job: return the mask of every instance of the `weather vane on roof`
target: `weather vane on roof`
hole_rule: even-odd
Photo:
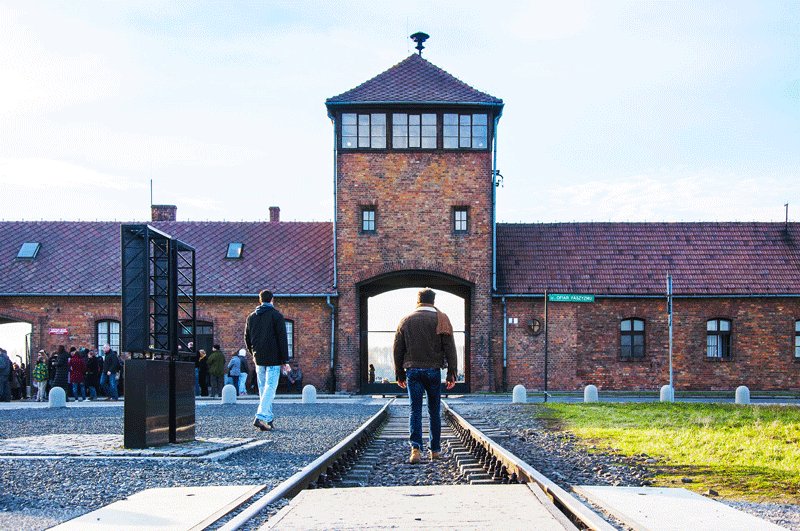
[[[428,34],[422,32],[418,32],[411,35],[410,38],[417,43],[415,48],[417,49],[420,56],[422,55],[422,51],[424,47],[423,43],[429,38]]]

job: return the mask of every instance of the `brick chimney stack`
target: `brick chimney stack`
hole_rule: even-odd
[[[270,206],[269,209],[270,217],[269,221],[272,222],[279,222],[280,220],[280,207],[274,206]]]
[[[160,221],[176,221],[177,205],[151,205],[151,219],[153,222]]]

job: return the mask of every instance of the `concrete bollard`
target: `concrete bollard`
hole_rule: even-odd
[[[234,385],[230,384],[226,384],[223,388],[222,393],[222,404],[237,404],[237,396],[238,392]]]
[[[671,386],[667,385],[663,385],[660,390],[660,402],[674,402],[675,398],[674,397],[674,390]]]
[[[584,392],[584,402],[589,403],[598,402],[599,400],[597,386],[590,384],[585,387]]]
[[[312,404],[316,402],[317,396],[317,392],[315,387],[309,384],[304,386],[302,392],[302,404]]]
[[[53,387],[50,391],[48,397],[48,404],[50,408],[61,408],[66,407],[66,394],[63,388],[59,387]]]
[[[526,389],[523,385],[519,384],[513,388],[512,395],[512,403],[526,403],[527,401]]]
[[[748,387],[743,385],[736,388],[735,395],[735,403],[738,404],[745,405],[750,404],[750,392]]]

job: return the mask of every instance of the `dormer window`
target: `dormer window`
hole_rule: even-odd
[[[227,259],[241,259],[243,251],[243,243],[239,242],[232,242],[228,244],[226,256]]]
[[[387,134],[386,114],[382,113],[361,114],[351,113],[343,113],[341,129],[342,149],[348,149],[363,148],[382,149],[386,149],[386,132]]]
[[[488,124],[488,118],[487,114],[443,114],[443,147],[447,149],[487,149]]]
[[[21,247],[18,253],[17,258],[28,259],[34,259],[38,253],[40,247],[40,243],[36,242],[24,242]]]

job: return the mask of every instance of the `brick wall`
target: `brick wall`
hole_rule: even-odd
[[[383,274],[412,270],[424,270],[455,276],[474,285],[470,301],[472,306],[470,366],[468,370],[472,391],[493,389],[496,384],[493,368],[490,363],[491,277],[491,154],[487,152],[407,152],[381,152],[377,153],[340,153],[338,157],[337,238],[337,256],[339,304],[337,339],[337,383],[340,390],[356,391],[360,388],[359,317],[358,284]],[[453,234],[452,208],[466,205],[469,210],[469,234]],[[374,206],[376,210],[376,233],[361,234],[361,210],[362,206]]]
[[[675,388],[679,390],[731,390],[740,385],[747,385],[752,390],[800,390],[800,361],[794,359],[794,323],[800,316],[800,300],[787,298],[742,298],[738,299],[674,299],[673,366]],[[549,303],[548,387],[553,390],[579,390],[589,383],[608,390],[655,390],[668,382],[668,325],[664,300],[652,299],[599,299],[593,304]],[[519,318],[519,325],[507,325],[508,366],[507,371],[507,388],[519,383],[533,389],[543,389],[544,347],[545,335],[532,336],[526,324],[533,318],[544,321],[543,300],[539,299],[507,299],[507,316]],[[706,321],[715,317],[732,320],[732,359],[723,361],[706,358]],[[619,321],[631,317],[645,319],[645,358],[640,360],[622,360],[620,356]],[[502,352],[502,302],[496,298],[493,308],[495,351]],[[502,357],[498,355],[497,371],[502,370]]]
[[[108,319],[120,320],[120,299],[115,297],[28,297],[0,298],[0,318],[31,323],[33,327],[32,344],[34,352],[42,348],[51,353],[59,345],[94,348],[96,340],[96,321]],[[275,298],[275,304],[285,317],[294,321],[294,354],[304,373],[304,383],[311,384],[322,390],[329,390],[331,385],[329,365],[330,345],[330,311],[323,298]],[[246,317],[258,305],[258,299],[256,295],[252,299],[232,298],[199,298],[196,319],[212,322],[214,326],[215,341],[219,343],[228,358],[244,346],[243,336]],[[68,328],[69,336],[51,336],[47,333],[50,328]]]

